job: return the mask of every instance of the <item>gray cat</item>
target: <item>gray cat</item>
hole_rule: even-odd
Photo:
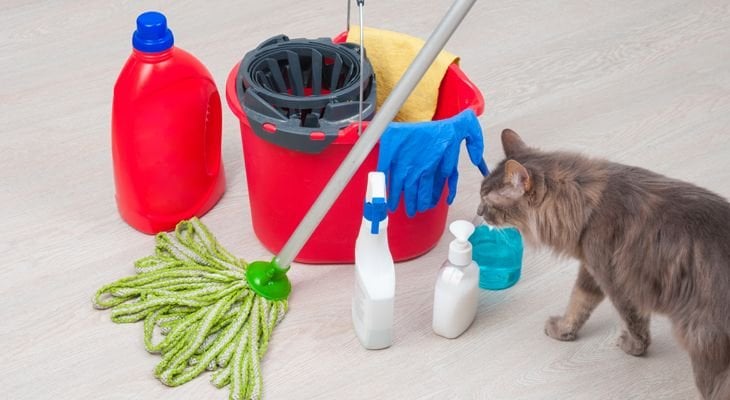
[[[670,317],[677,339],[690,354],[696,385],[706,400],[730,400],[730,204],[723,198],[707,190],[642,169],[564,152],[544,152],[527,146],[515,132],[506,129],[502,134],[502,143],[506,157],[482,183],[479,213],[489,224],[514,226],[530,241],[548,246],[557,253],[577,258],[581,264],[566,312],[562,317],[551,317],[546,321],[545,332],[552,338],[565,341],[573,340],[596,306],[607,296],[621,315],[625,326],[618,343],[622,350],[633,356],[643,355],[650,343],[649,320],[653,311]]]

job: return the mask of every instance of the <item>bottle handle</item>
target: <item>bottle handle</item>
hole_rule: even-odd
[[[220,96],[218,91],[214,90],[209,96],[207,104],[204,131],[204,143],[205,165],[206,171],[209,176],[215,176],[219,174],[221,165],[222,125],[222,117]]]

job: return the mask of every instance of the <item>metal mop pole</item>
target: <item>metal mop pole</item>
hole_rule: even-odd
[[[435,59],[448,40],[477,0],[455,0],[444,17],[426,41],[424,45],[359,139],[343,161],[310,209],[274,260],[274,264],[281,270],[287,270],[294,259],[351,178],[373,148],[386,128]]]

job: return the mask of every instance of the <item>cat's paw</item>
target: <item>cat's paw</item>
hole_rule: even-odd
[[[649,345],[649,338],[640,338],[630,334],[629,332],[624,330],[620,336],[617,343],[620,348],[626,353],[633,356],[641,356],[645,354]]]
[[[568,323],[561,317],[556,316],[552,316],[546,321],[545,326],[545,334],[552,338],[562,341],[571,341],[575,340],[577,336],[576,331],[573,325]]]

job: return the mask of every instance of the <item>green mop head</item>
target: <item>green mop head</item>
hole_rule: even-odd
[[[137,274],[104,286],[98,290],[93,300],[94,306],[100,309],[111,309],[111,320],[118,323],[144,322],[144,343],[148,352],[161,354],[162,359],[155,369],[155,376],[166,385],[176,386],[186,383],[207,370],[213,372],[211,381],[218,388],[230,385],[230,399],[259,399],[262,395],[262,380],[259,363],[266,351],[271,333],[284,316],[288,307],[288,300],[267,300],[250,289],[246,277],[247,263],[235,257],[218,244],[213,236],[198,218],[178,223],[174,234],[157,234],[155,255],[140,259],[135,263]],[[155,341],[156,331],[161,334],[162,340]]]

